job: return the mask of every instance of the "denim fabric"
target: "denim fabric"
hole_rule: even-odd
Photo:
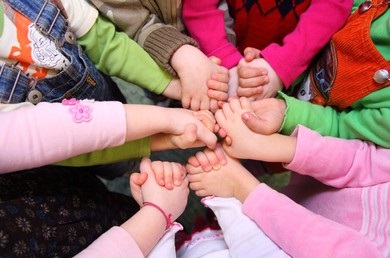
[[[116,85],[112,80],[98,71],[74,39],[74,35],[68,30],[67,22],[57,7],[48,1],[38,0],[5,0],[11,7],[24,15],[33,21],[42,34],[52,39],[61,51],[63,55],[67,57],[71,63],[66,69],[60,72],[55,77],[42,79],[35,82],[30,80],[18,69],[11,66],[3,65],[3,72],[0,76],[0,102],[15,103],[22,102],[27,100],[35,104],[28,96],[35,93],[43,96],[36,101],[58,102],[65,98],[89,99],[102,100],[116,100],[123,101],[123,97]],[[19,75],[19,80],[15,83],[15,78]]]

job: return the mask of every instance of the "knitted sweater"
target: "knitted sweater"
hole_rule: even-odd
[[[109,19],[120,29],[137,42],[140,46],[146,50],[155,61],[173,75],[177,74],[170,64],[170,59],[177,49],[186,44],[198,46],[194,39],[184,34],[185,31],[181,21],[181,4],[180,0],[90,0],[91,3],[95,5],[104,16]]]

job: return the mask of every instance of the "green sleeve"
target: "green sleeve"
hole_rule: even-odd
[[[138,140],[127,142],[120,146],[105,149],[73,157],[69,159],[56,163],[56,165],[76,167],[109,164],[138,158],[150,156],[150,138],[148,137]]]
[[[125,33],[117,31],[114,25],[103,17],[98,17],[93,27],[82,37],[78,39],[79,44],[83,47],[89,57],[99,70],[107,75],[114,76],[135,84],[157,94],[161,94],[166,88],[172,79],[172,75],[165,71],[149,56],[147,52],[143,49],[134,41],[128,37]]]
[[[332,136],[347,139],[359,139],[373,142],[386,148],[390,147],[390,91],[390,87],[387,87],[370,94],[354,104],[351,108],[341,111],[339,111],[329,106],[325,107],[297,99],[281,93],[278,95],[286,101],[287,107],[284,123],[279,131],[284,134],[290,134],[298,124],[303,125],[316,131],[325,136]]]

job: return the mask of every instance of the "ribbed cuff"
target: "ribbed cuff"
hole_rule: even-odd
[[[165,26],[155,30],[149,34],[143,46],[145,50],[149,53],[156,62],[174,76],[178,75],[170,64],[170,60],[175,51],[185,44],[189,44],[198,47],[197,42],[193,39],[179,32],[176,28],[172,27]]]

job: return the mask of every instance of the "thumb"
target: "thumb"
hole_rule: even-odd
[[[251,112],[244,112],[243,114],[242,112],[241,118],[248,128],[257,133],[265,133],[262,124],[257,116]]]
[[[250,62],[255,59],[260,57],[260,51],[258,49],[250,47],[248,47],[244,49],[244,58],[246,62]]]
[[[218,57],[212,56],[208,58],[214,63],[218,65],[222,64],[221,63],[221,61]]]
[[[141,187],[146,181],[148,177],[149,176],[145,173],[139,173],[135,172],[137,173],[132,173],[130,176],[130,186],[131,194],[137,203],[141,206],[143,202]]]

